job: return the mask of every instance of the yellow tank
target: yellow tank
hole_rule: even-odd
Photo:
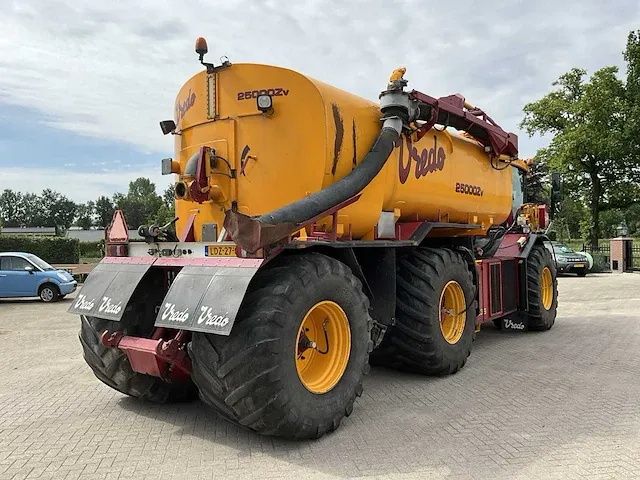
[[[258,64],[235,64],[212,73],[201,72],[190,78],[177,95],[174,118],[176,124],[174,173],[179,163],[180,180],[188,183],[194,177],[185,175],[188,160],[197,154],[202,145],[215,149],[215,165],[206,165],[209,184],[206,201],[198,203],[189,198],[176,200],[177,232],[182,231],[191,215],[195,214],[194,227],[195,241],[201,241],[203,224],[216,224],[218,233],[222,228],[225,212],[236,202],[239,213],[252,216],[267,213],[328,186],[348,174],[368,152],[380,131],[380,108],[378,104],[341,90],[288,69]],[[512,168],[495,169],[481,146],[472,139],[447,131],[432,129],[419,141],[414,143],[406,137],[399,141],[382,170],[364,190],[359,201],[339,211],[338,232],[345,235],[350,232],[354,239],[370,239],[382,211],[394,212],[400,221],[430,221],[478,224],[482,227],[466,231],[465,235],[483,235],[492,224],[500,224],[508,218],[512,204]],[[272,113],[263,113],[257,108],[256,97],[266,93],[273,97]],[[231,178],[230,169],[237,173]]]

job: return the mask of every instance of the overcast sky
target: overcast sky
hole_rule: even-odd
[[[79,0],[0,0],[0,188],[35,191],[53,187],[79,202],[125,190],[129,181],[141,175],[151,177],[162,190],[169,179],[160,175],[160,159],[173,154],[172,138],[162,136],[157,122],[172,117],[175,95],[182,84],[200,69],[193,47],[196,36],[205,36],[209,44],[209,62],[225,54],[233,62],[269,63],[291,68],[374,101],[393,68],[405,65],[410,86],[436,97],[461,92],[470,102],[482,107],[504,128],[519,134],[521,157],[532,156],[544,139],[530,139],[517,129],[524,103],[538,99],[550,89],[552,80],[575,65],[592,72],[606,65],[623,65],[622,53],[629,31],[640,27],[640,2],[636,0],[611,0],[608,4],[599,0],[499,0],[443,2],[377,0],[300,0],[295,2],[250,0],[192,1],[137,0],[102,2]]]

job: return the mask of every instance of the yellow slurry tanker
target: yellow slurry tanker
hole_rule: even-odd
[[[557,299],[555,261],[543,244],[549,216],[547,206],[523,203],[523,186],[528,164],[518,158],[517,137],[502,130],[484,111],[467,103],[460,94],[437,99],[407,87],[404,68],[394,71],[377,104],[291,70],[265,65],[203,62],[207,43],[200,37],[195,48],[205,69],[190,78],[177,95],[173,120],[160,122],[163,133],[175,137],[175,158],[162,160],[162,172],[175,175],[176,226],[139,226],[145,242],[129,242],[124,215],[118,210],[107,233],[107,255],[88,277],[69,310],[81,316],[80,338],[87,363],[102,382],[123,393],[155,402],[189,401],[197,396],[226,418],[259,433],[294,438],[316,438],[337,428],[362,392],[362,379],[374,362],[429,375],[447,375],[463,368],[480,325],[491,320],[503,329],[548,330],[555,322]]]

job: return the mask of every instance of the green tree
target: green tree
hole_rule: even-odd
[[[95,221],[95,217],[96,207],[94,201],[90,201],[85,204],[77,204],[77,217],[76,224],[84,230],[88,230],[94,225]]]
[[[640,163],[640,30],[629,32],[626,48],[623,55],[627,65],[627,73],[626,84],[628,104],[625,127],[625,144],[627,148],[630,161],[636,163]]]
[[[626,161],[624,144],[625,114],[627,103],[625,84],[617,77],[618,67],[606,67],[595,72],[589,80],[585,81],[586,70],[575,68],[563,75],[552,84],[556,89],[541,99],[524,107],[525,116],[521,125],[531,136],[537,133],[554,135],[550,145],[537,153],[536,158],[554,170],[562,172],[569,191],[589,203],[590,213],[589,239],[592,245],[596,245],[600,234],[600,213],[604,208],[614,208],[608,202],[610,193],[627,183],[637,171],[632,164]]]
[[[163,203],[163,198],[156,194],[155,184],[146,178],[141,177],[129,183],[129,189],[127,195],[117,194],[113,197],[117,208],[123,211],[129,227],[137,229],[140,225],[144,224],[155,223],[154,219]]]
[[[76,204],[65,196],[57,192],[50,189],[44,189],[39,199],[40,203],[40,208],[42,213],[38,223],[42,224],[33,226],[53,226],[60,227],[67,229],[72,225],[76,215]]]
[[[23,196],[21,192],[17,192],[10,189],[5,189],[0,196],[0,216],[5,227],[14,227],[23,226],[24,216],[24,209]]]
[[[175,204],[175,194],[174,185],[170,184],[164,191],[162,196],[164,204],[168,207],[172,207],[173,208]]]
[[[95,203],[95,212],[97,219],[96,225],[103,228],[107,228],[112,220],[115,208],[113,203],[108,197],[104,196],[100,196]]]
[[[550,196],[550,187],[548,179],[549,175],[549,170],[548,165],[543,161],[535,162],[530,167],[529,171],[525,177],[525,182],[526,202],[539,203],[546,203],[548,204]]]
[[[22,226],[31,227],[40,227],[45,226],[50,227],[56,225],[46,224],[46,216],[42,206],[41,199],[39,195],[32,193],[27,193],[22,196],[23,214],[20,221]]]

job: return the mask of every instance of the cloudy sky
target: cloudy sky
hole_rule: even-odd
[[[410,86],[436,97],[460,92],[471,102],[484,108],[503,128],[520,134],[520,156],[532,156],[545,139],[529,138],[517,129],[523,105],[547,93],[553,80],[575,65],[593,71],[609,64],[623,65],[622,55],[628,31],[640,27],[640,2],[636,0],[611,0],[608,4],[599,0],[500,0],[441,2],[418,0],[302,0],[219,0],[193,1],[137,0],[101,2],[82,0],[0,0],[0,188],[36,191],[53,187],[79,202],[125,190],[129,181],[139,176],[150,176],[162,190],[169,182],[159,174],[161,158],[172,155],[172,139],[161,134],[157,121],[172,117],[174,99],[180,85],[200,69],[193,47],[196,36],[205,36],[209,43],[209,62],[225,54],[233,62],[269,63],[288,67],[375,101],[394,67],[405,65]]]

